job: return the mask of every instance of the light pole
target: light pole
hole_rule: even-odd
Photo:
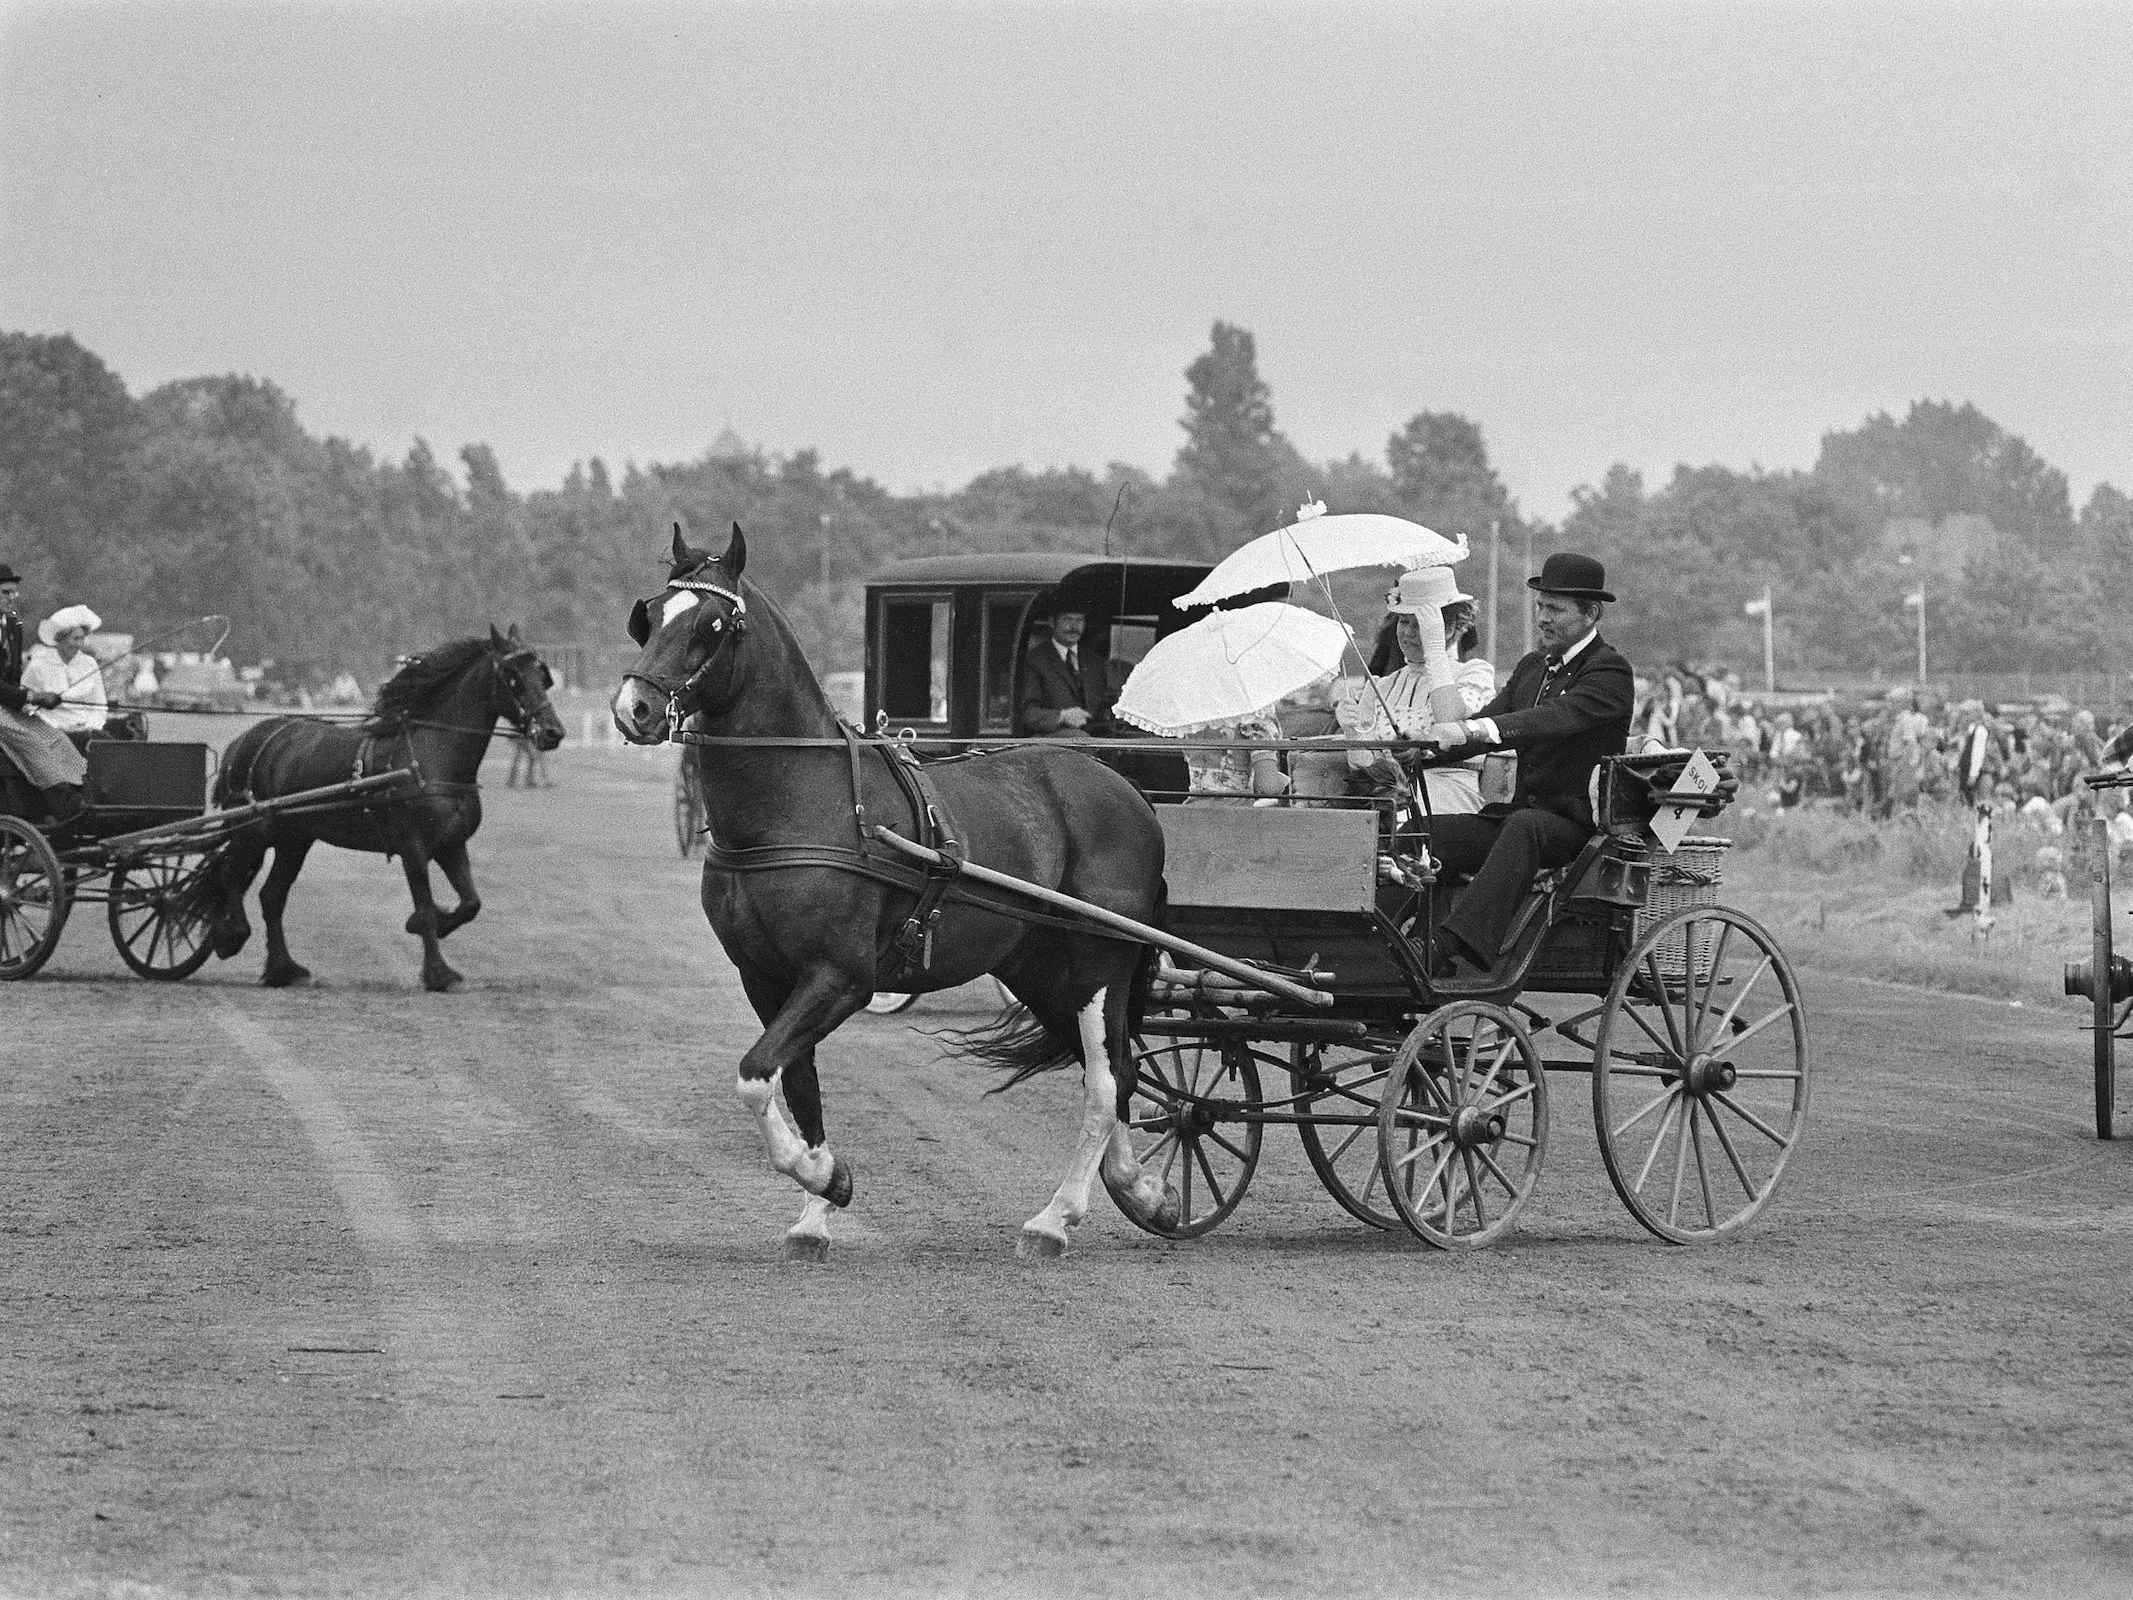
[[[1530,654],[1533,648],[1533,607],[1529,602],[1521,606],[1523,619],[1522,642],[1522,654]],[[1529,584],[1533,574],[1533,531],[1530,523],[1525,526],[1524,563],[1523,577]]]
[[[1915,607],[1917,614],[1917,680],[1922,687],[1926,681],[1927,669],[1926,634],[1926,589],[1923,577],[1921,577],[1918,590],[1903,597],[1906,607]]]
[[[819,522],[821,534],[819,552],[819,585],[826,590],[830,584],[830,539],[831,517],[828,512],[819,513]]]
[[[1763,596],[1746,603],[1744,609],[1748,615],[1761,617],[1763,625],[1765,680],[1766,694],[1774,692],[1774,612],[1772,587],[1766,584]]]
[[[1492,521],[1489,570],[1489,610],[1487,635],[1483,651],[1493,664],[1500,659],[1497,652],[1498,639],[1499,573],[1501,538],[1501,524],[1498,518]]]

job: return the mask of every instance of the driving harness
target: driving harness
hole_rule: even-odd
[[[870,739],[840,719],[837,726],[848,754],[856,848],[826,844],[726,847],[707,834],[706,866],[723,872],[744,873],[807,867],[826,868],[873,879],[917,896],[911,912],[876,957],[877,987],[887,992],[930,971],[944,906],[951,902],[1083,935],[1126,940],[1124,936],[1084,923],[1031,910],[1025,903],[961,876],[968,853],[952,833],[946,812],[925,766],[901,739]],[[880,831],[906,832],[904,828],[870,823],[862,789],[862,747],[879,752],[911,811],[908,836],[937,853],[941,861],[922,865],[884,851],[875,838]],[[685,744],[699,738],[683,730],[676,736]]]

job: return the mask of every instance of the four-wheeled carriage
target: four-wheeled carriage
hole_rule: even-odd
[[[1183,1208],[1170,1236],[1204,1234],[1235,1209],[1250,1184],[1268,1124],[1295,1126],[1312,1167],[1341,1206],[1374,1227],[1405,1226],[1441,1248],[1474,1248],[1500,1238],[1532,1197],[1550,1137],[1549,1075],[1587,1073],[1601,1153],[1618,1194],[1641,1225],[1670,1242],[1693,1243],[1735,1232],[1767,1204],[1797,1143],[1810,1092],[1805,1016],[1790,965],[1766,930],[1715,899],[1724,840],[1689,839],[1668,855],[1637,822],[1605,823],[1572,865],[1542,876],[1493,972],[1454,991],[1428,977],[1420,936],[1457,886],[1433,881],[1426,853],[1381,832],[1371,811],[1189,807],[1165,811],[1170,932],[1330,995],[1330,1005],[1297,1007],[1235,976],[1164,963],[1139,1034],[1140,1085],[1133,1120],[1137,1155],[1178,1187]]]
[[[114,946],[129,968],[145,978],[174,981],[192,975],[212,954],[217,899],[209,872],[216,853],[237,831],[272,816],[320,809],[358,807],[415,782],[412,773],[393,772],[225,811],[208,810],[211,748],[200,743],[99,741],[88,744],[83,809],[68,820],[0,814],[0,981],[28,978],[47,963],[76,904],[103,902]]]
[[[2115,1138],[2116,1043],[2133,1037],[2133,961],[2116,952],[2112,928],[2112,857],[2114,845],[2105,817],[2092,818],[2087,839],[2091,886],[2091,960],[2064,966],[2063,993],[2091,1001],[2095,1126],[2099,1140]],[[2133,788],[2133,769],[2090,775],[2083,780],[2091,790]]]

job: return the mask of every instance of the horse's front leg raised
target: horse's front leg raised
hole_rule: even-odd
[[[813,1051],[818,1042],[863,1007],[872,992],[830,971],[819,971],[798,985],[779,1005],[761,1037],[741,1060],[736,1088],[743,1103],[757,1119],[772,1168],[796,1181],[808,1195],[801,1216],[785,1237],[787,1254],[796,1259],[827,1260],[829,1211],[849,1205],[854,1185],[849,1167],[828,1150]],[[797,1129],[777,1103],[781,1083]]]
[[[1117,1092],[1105,1033],[1106,989],[1101,989],[1076,1013],[1084,1064],[1083,1110],[1076,1145],[1065,1175],[1048,1206],[1024,1223],[1017,1253],[1025,1257],[1054,1257],[1066,1251],[1068,1230],[1080,1224],[1087,1212],[1092,1184],[1117,1128]]]
[[[434,900],[429,878],[429,854],[418,846],[402,850],[402,864],[415,908],[405,925],[406,931],[419,937],[423,943],[422,980],[425,988],[434,992],[444,992],[457,988],[463,981],[462,976],[445,962],[441,954],[438,927],[441,919]]]
[[[448,880],[459,900],[452,910],[440,915],[437,926],[437,937],[441,940],[460,927],[472,921],[479,913],[482,903],[473,881],[467,845],[463,840],[437,848],[433,858]]]

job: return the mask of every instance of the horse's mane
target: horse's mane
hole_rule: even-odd
[[[377,734],[398,733],[406,720],[423,710],[448,682],[454,680],[488,649],[488,640],[476,637],[452,641],[408,657],[399,671],[379,688],[370,713],[361,726],[365,732]]]

